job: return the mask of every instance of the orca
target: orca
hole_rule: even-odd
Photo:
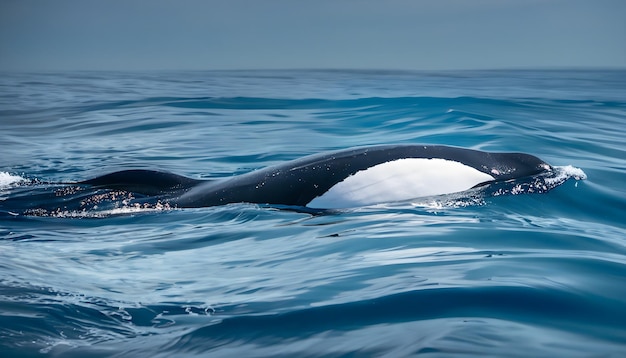
[[[232,177],[213,180],[199,180],[161,171],[145,170],[128,170],[116,172],[77,183],[99,188],[122,190],[159,198],[174,206],[181,208],[190,208],[214,206],[236,203],[248,203],[317,209],[340,209],[403,201],[424,197],[455,193],[500,182],[507,182],[552,171],[552,166],[531,154],[487,152],[471,149],[439,145],[383,145],[352,148],[308,156]]]

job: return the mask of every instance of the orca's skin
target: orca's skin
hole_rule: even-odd
[[[484,185],[527,177],[553,170],[551,166],[535,156],[522,153],[494,153],[462,148],[437,145],[384,145],[348,149],[304,157],[230,178],[218,180],[197,180],[163,172],[143,170],[130,170],[113,173],[79,183],[104,188],[117,189],[165,198],[167,202],[178,207],[203,207],[237,203],[250,203],[305,207],[319,209],[346,208],[381,203],[413,199],[419,197],[453,193]]]

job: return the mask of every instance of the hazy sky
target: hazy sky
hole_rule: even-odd
[[[38,70],[247,69],[335,68],[346,69],[478,69],[503,68],[604,67],[626,67],[626,0],[281,0],[101,0],[0,0],[0,70]]]

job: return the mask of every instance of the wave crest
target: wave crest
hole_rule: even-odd
[[[27,180],[21,176],[13,175],[7,172],[0,172],[0,189],[4,189],[12,187]]]

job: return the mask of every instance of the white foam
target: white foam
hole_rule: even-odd
[[[491,176],[459,162],[437,158],[432,159],[420,158],[406,158],[380,164],[358,172],[338,183],[325,193],[313,199],[307,206],[313,208],[334,209],[356,207],[384,203],[403,201],[417,198],[434,196],[459,192],[467,190],[478,184],[495,180]]]
[[[9,173],[5,172],[0,172],[0,189],[3,189],[11,187],[21,182],[26,181],[26,179],[19,176],[13,175]]]
[[[143,206],[138,204],[132,205],[126,205],[122,207],[108,210],[104,210],[97,212],[104,216],[108,216],[128,214],[141,213],[155,212],[172,210],[173,208],[168,204],[163,204],[159,202],[155,204],[148,206]]]
[[[166,203],[165,204],[158,202],[159,203],[148,205],[132,204],[110,209],[99,210],[96,205],[93,209],[71,210],[60,210],[62,209],[48,211],[43,209],[35,209],[27,212],[27,215],[46,217],[65,218],[105,218],[113,216],[149,213],[174,210],[175,208]]]
[[[587,176],[582,169],[574,167],[570,165],[566,165],[568,166],[556,167],[571,178],[573,178],[577,180],[586,180]]]
[[[569,179],[572,178],[576,180],[586,180],[587,176],[582,169],[569,165],[565,166],[555,166],[555,176],[550,178],[545,179],[545,183],[553,187],[557,186]]]

